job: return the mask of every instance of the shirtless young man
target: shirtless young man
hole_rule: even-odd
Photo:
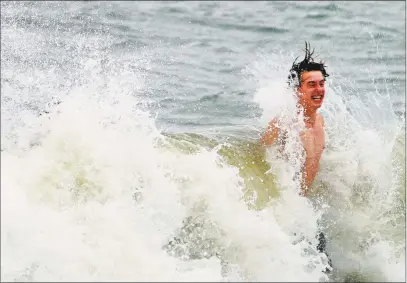
[[[309,44],[306,43],[305,54],[305,58],[299,63],[294,62],[291,68],[288,83],[293,89],[297,95],[298,99],[298,106],[303,109],[303,115],[305,127],[305,131],[301,132],[300,135],[305,154],[305,161],[302,167],[301,195],[306,196],[308,188],[310,187],[319,170],[320,160],[322,154],[325,147],[324,119],[317,111],[322,105],[325,95],[325,78],[329,76],[325,70],[325,66],[322,62],[318,63],[312,58],[313,52],[311,52]],[[286,134],[279,128],[278,124],[279,120],[275,117],[269,124],[261,139],[261,143],[266,146],[274,143],[278,140],[283,148],[285,144]],[[326,254],[328,258],[330,267],[332,267],[331,260],[325,251],[326,245],[326,238],[321,231],[317,236],[319,242],[317,246],[318,251]],[[328,268],[324,272],[330,272]]]
[[[302,168],[302,178],[301,195],[306,196],[307,190],[311,185],[319,169],[320,159],[325,146],[324,118],[317,112],[323,102],[325,95],[325,78],[329,76],[326,71],[323,63],[314,62],[310,48],[306,42],[305,59],[298,63],[294,62],[290,71],[288,84],[296,93],[298,97],[298,104],[303,110],[303,114],[306,130],[300,133],[301,140],[305,151],[305,161]],[[271,145],[278,139],[284,139],[285,135],[278,126],[278,118],[274,118],[269,124],[261,139],[262,144],[266,145]],[[284,141],[281,143],[284,145]]]

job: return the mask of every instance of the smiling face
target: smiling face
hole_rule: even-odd
[[[301,82],[300,86],[297,90],[300,105],[302,105],[305,109],[309,110],[314,111],[321,107],[325,94],[325,79],[321,71],[306,71],[301,73]]]

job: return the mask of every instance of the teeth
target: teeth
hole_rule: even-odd
[[[319,100],[323,97],[319,96],[315,96],[311,98],[315,100]]]

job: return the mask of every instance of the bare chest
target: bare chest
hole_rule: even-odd
[[[311,157],[320,158],[325,147],[325,133],[324,129],[321,124],[312,128],[310,128],[301,133],[301,140],[303,144],[305,152],[306,152],[308,157]]]

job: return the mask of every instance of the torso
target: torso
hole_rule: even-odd
[[[314,126],[305,124],[307,129],[300,134],[303,145],[308,158],[312,159],[314,164],[319,165],[319,161],[321,157],[323,151],[325,147],[325,133],[322,116],[318,114],[317,115]]]
[[[307,174],[312,176],[312,179],[314,179],[319,169],[320,159],[322,155],[323,151],[325,147],[325,134],[323,118],[320,114],[317,114],[316,119],[314,125],[306,124],[306,130],[301,132],[300,136],[306,155],[306,159],[313,164],[312,168]],[[284,152],[287,137],[287,133],[283,132],[280,146],[280,153],[283,157],[288,158]]]

